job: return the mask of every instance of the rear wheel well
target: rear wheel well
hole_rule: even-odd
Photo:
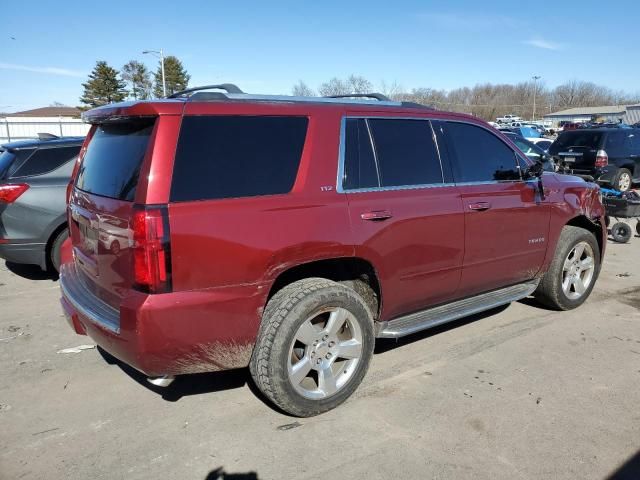
[[[373,291],[377,297],[378,312],[372,312],[377,318],[381,301],[381,290],[378,278],[374,268],[368,261],[355,257],[345,257],[341,258],[328,259],[310,262],[295,266],[281,273],[276,279],[271,287],[268,298],[269,299],[284,287],[294,282],[305,278],[316,277],[323,278],[338,282],[343,282],[356,280],[360,280],[367,284]]]
[[[634,175],[635,165],[634,163],[628,163],[630,164],[625,164],[620,167],[620,168],[624,168],[629,170]]]
[[[46,262],[47,269],[52,269],[53,267],[51,259],[51,251],[53,243],[60,233],[64,231],[68,226],[66,222],[64,222],[55,229],[48,238],[45,250]]]
[[[603,241],[602,229],[600,225],[595,223],[591,221],[585,216],[581,215],[570,220],[566,225],[578,227],[589,231],[595,235],[598,245],[600,253],[600,257],[602,261]]]

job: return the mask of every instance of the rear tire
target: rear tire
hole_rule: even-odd
[[[53,270],[57,273],[59,273],[60,264],[61,260],[61,248],[63,243],[69,236],[69,232],[67,227],[56,236],[51,245],[49,253],[49,258],[50,264]]]
[[[554,258],[548,270],[542,279],[534,295],[539,302],[553,309],[560,310],[569,310],[580,306],[589,296],[599,275],[600,267],[600,252],[596,238],[590,231],[574,226],[564,226],[557,244]]]
[[[632,236],[632,230],[631,226],[626,223],[622,222],[616,222],[611,228],[611,235],[613,240],[618,243],[628,243]]]
[[[614,189],[622,192],[627,191],[631,188],[632,184],[632,176],[631,171],[625,168],[620,168],[615,176],[613,181],[613,185]]]
[[[268,302],[264,312],[260,329],[250,364],[250,371],[256,385],[267,398],[286,413],[301,417],[310,417],[335,408],[347,399],[357,389],[367,370],[373,353],[374,343],[373,323],[369,308],[361,297],[352,289],[338,283],[322,278],[307,278],[293,283],[281,289]]]

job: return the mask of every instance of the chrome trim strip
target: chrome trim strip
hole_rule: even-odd
[[[428,309],[388,321],[376,323],[376,338],[397,338],[452,321],[522,299],[534,292],[539,283],[539,278],[524,283],[481,294]]]
[[[66,264],[61,267],[59,281],[61,290],[65,298],[82,316],[87,318],[93,323],[116,334],[120,333],[120,318],[119,311],[105,303],[94,295],[84,287],[74,264]]]

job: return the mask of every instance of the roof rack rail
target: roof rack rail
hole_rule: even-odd
[[[370,98],[375,99],[379,101],[384,101],[388,102],[392,101],[390,98],[380,93],[356,93],[352,94],[330,95],[323,97],[326,98]]]
[[[39,132],[38,134],[37,132],[38,139],[43,141],[46,140],[52,140],[60,138],[60,137],[54,134],[43,132]]]
[[[435,107],[431,105],[426,105],[415,102],[407,101],[402,101],[401,104],[402,107],[421,108],[433,110],[435,110]]]
[[[178,98],[182,96],[185,96],[190,93],[206,90],[215,89],[224,90],[228,93],[233,94],[241,94],[245,93],[237,85],[229,83],[222,84],[210,85],[190,88],[180,91],[173,93],[165,98]]]

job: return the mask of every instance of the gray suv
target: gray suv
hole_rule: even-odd
[[[66,215],[66,188],[83,141],[85,137],[67,137],[59,138],[47,135],[37,140],[25,140],[5,144],[0,147],[0,257],[10,262],[39,265],[43,270],[58,270],[60,262],[60,247],[68,235]]]

